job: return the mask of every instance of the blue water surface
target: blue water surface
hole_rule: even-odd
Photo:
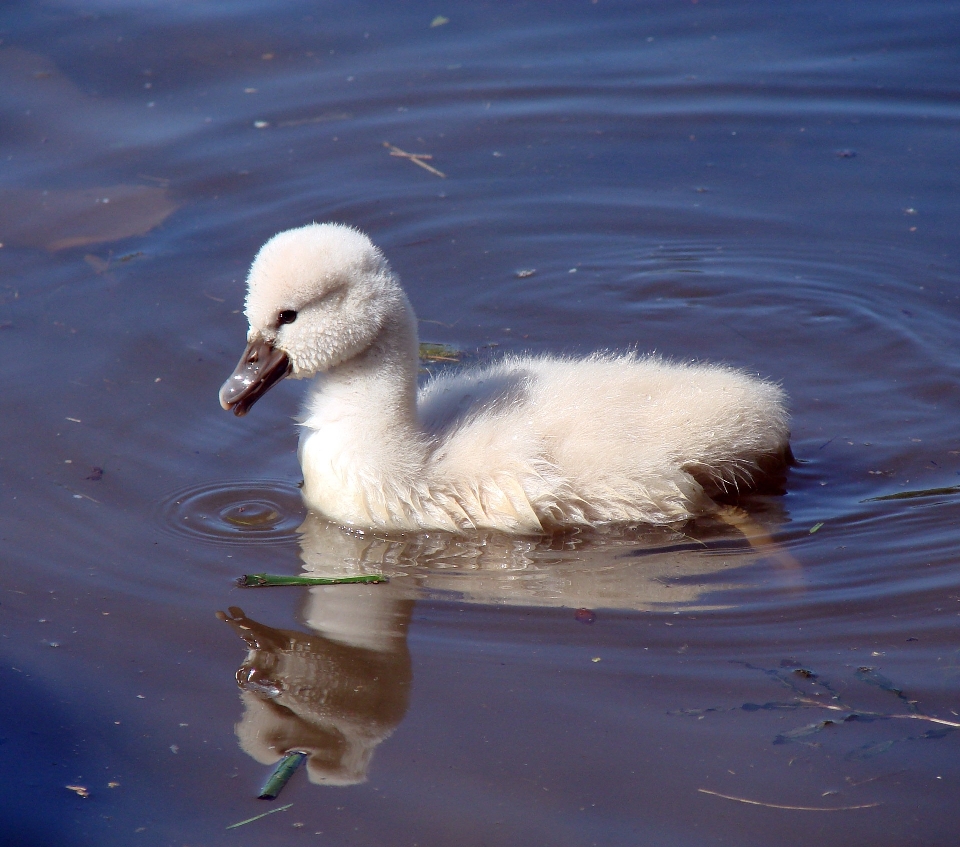
[[[2,584],[0,627],[2,823],[10,843],[29,845],[341,844],[350,845],[953,845],[957,843],[960,567],[960,356],[958,3],[705,0],[534,2],[24,2],[0,9],[0,265]],[[259,245],[277,231],[316,220],[352,223],[382,247],[410,293],[424,340],[452,346],[469,362],[511,352],[654,351],[674,359],[724,362],[782,383],[790,397],[795,456],[785,496],[754,498],[747,510],[776,544],[758,552],[731,528],[707,522],[677,531],[635,528],[557,539],[365,539],[302,520],[294,422],[303,385],[288,380],[242,420],[221,411],[216,393],[244,347],[243,277]],[[297,773],[274,805],[255,799],[270,766],[253,741],[275,731],[325,750],[343,785]],[[362,590],[238,590],[232,580],[245,572],[294,573],[312,561],[390,571],[391,583]],[[247,647],[214,613],[232,606],[255,621],[263,649],[240,669]],[[291,802],[291,808],[233,829],[226,827]],[[425,156],[429,171],[385,147]]]

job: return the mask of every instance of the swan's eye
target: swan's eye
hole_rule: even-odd
[[[290,324],[296,320],[297,316],[297,312],[294,310],[284,310],[279,313],[277,321],[278,325]]]

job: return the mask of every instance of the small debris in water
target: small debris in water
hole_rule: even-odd
[[[536,274],[536,269],[532,268],[527,269],[519,269],[514,272],[514,276],[519,279],[523,279],[531,277]]]
[[[449,23],[450,19],[441,15],[436,15],[433,19],[430,24],[430,28],[438,27]]]
[[[773,742],[776,745],[784,744],[802,737],[817,733],[829,727],[835,726],[836,722],[830,719],[826,719],[816,723],[793,729],[777,735]]]
[[[813,534],[817,532],[824,524],[823,522],[819,522],[813,525],[809,531],[809,534]]]
[[[592,610],[585,608],[580,608],[576,610],[574,617],[576,621],[583,624],[593,624],[596,620],[596,615]]]
[[[88,254],[84,256],[84,260],[92,267],[97,274],[101,274],[109,270],[114,263],[119,264],[127,263],[145,255],[144,251],[137,251],[122,255],[114,259],[111,250],[105,260],[93,254]]]
[[[93,268],[96,273],[99,274],[103,273],[109,269],[110,265],[109,259],[105,260],[93,254],[88,254],[84,256],[84,261]]]
[[[82,798],[87,798],[91,795],[87,787],[80,785],[67,785],[65,786],[68,790],[72,791]]]
[[[888,678],[876,671],[876,669],[868,666],[860,666],[856,672],[856,676],[859,680],[894,694],[906,703],[910,711],[917,711],[915,702],[908,699],[905,695],[903,689],[898,686]]]
[[[86,480],[95,481],[101,481],[103,477],[104,471],[102,467],[95,466],[89,475],[85,477]]]
[[[459,362],[462,355],[461,351],[449,345],[437,343],[421,343],[419,346],[419,356],[421,360],[428,362]]]
[[[857,155],[855,150],[851,149],[841,149],[836,151],[836,158],[853,158]]]

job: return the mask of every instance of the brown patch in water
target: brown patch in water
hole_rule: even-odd
[[[164,221],[178,206],[167,188],[127,184],[71,190],[8,189],[0,190],[0,241],[9,246],[38,247],[54,251],[115,241],[145,234]]]

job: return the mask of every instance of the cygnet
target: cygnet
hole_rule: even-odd
[[[752,490],[781,473],[791,459],[784,392],[776,384],[725,366],[677,363],[633,353],[596,353],[585,358],[509,355],[491,364],[439,373],[419,387],[417,319],[394,271],[368,237],[347,225],[324,223],[280,232],[260,249],[249,272],[245,311],[249,322],[248,343],[239,364],[220,390],[221,406],[241,416],[275,383],[287,376],[312,379],[302,414],[299,450],[306,506],[332,521],[356,529],[465,532],[481,528],[528,535],[614,523],[673,524],[717,510],[716,500]]]

